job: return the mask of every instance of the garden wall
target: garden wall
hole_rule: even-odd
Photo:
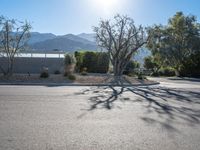
[[[16,57],[15,60],[13,71],[13,73],[18,73],[25,74],[29,72],[29,73],[38,74],[42,72],[43,67],[47,67],[49,69],[49,73],[53,73],[57,70],[60,70],[58,71],[63,72],[64,68],[64,58],[40,58],[22,57]],[[6,59],[1,57],[0,60],[0,65],[4,68],[6,68],[7,64],[7,63]],[[0,73],[2,73],[1,71],[0,69]]]

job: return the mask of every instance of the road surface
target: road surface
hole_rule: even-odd
[[[160,85],[147,87],[97,87],[55,86],[21,86],[0,85],[0,150],[105,150],[184,150],[200,150],[200,82],[188,81],[183,80],[179,81],[166,79],[154,78],[154,80],[162,82]]]

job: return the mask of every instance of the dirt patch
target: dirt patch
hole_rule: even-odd
[[[30,75],[20,74],[15,74],[10,77],[6,77],[1,75],[0,78],[0,82],[12,82],[10,83],[15,82],[20,83],[21,81],[21,83],[25,82],[26,84],[26,82],[35,83],[68,83],[73,82],[68,79],[69,78],[62,76],[64,75],[51,75],[47,78],[40,78],[40,75],[38,74],[33,74],[29,76]]]
[[[76,80],[74,81],[69,80],[69,79],[61,74],[57,75],[52,74],[47,78],[40,78],[39,74],[33,74],[29,76],[30,75],[20,74],[14,74],[14,75],[10,77],[6,77],[2,75],[0,77],[0,83],[59,83],[57,84],[62,83],[78,84],[89,85],[103,85],[107,84],[108,85],[119,84],[115,82],[113,75],[107,74],[89,74],[85,76],[79,74],[75,74],[76,78]],[[144,79],[145,80],[140,80],[135,77],[133,77],[123,76],[121,82],[125,85],[131,85],[154,84],[155,82],[150,80]]]

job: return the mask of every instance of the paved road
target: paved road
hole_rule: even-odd
[[[154,78],[154,80],[161,81],[161,85],[148,87],[130,87],[126,88],[122,87],[102,87],[48,86],[0,86],[0,150],[93,150],[107,149],[132,150],[200,150],[200,82],[179,81]]]

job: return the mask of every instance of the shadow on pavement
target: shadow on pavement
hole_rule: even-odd
[[[158,123],[168,130],[174,131],[177,129],[173,125],[174,122],[179,124],[184,123],[188,125],[193,126],[200,123],[200,92],[188,91],[181,89],[169,88],[158,86],[129,86],[127,87],[122,85],[120,86],[113,86],[97,87],[92,87],[81,92],[75,94],[80,95],[80,94],[84,95],[87,94],[91,95],[89,99],[89,107],[86,111],[92,111],[96,109],[105,109],[109,110],[115,108],[115,101],[125,101],[144,104],[144,110],[148,113],[139,118],[147,123],[152,124]],[[147,117],[152,113],[156,113],[160,118],[165,118],[165,123],[159,120],[151,117]],[[132,96],[127,98],[125,92],[129,92]]]

